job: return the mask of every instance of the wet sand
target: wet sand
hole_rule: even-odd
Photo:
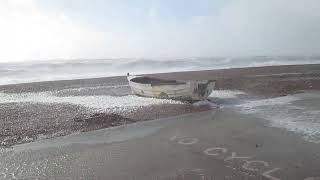
[[[19,178],[28,179],[95,179],[118,180],[181,180],[226,179],[237,180],[241,179],[254,180],[258,179],[267,180],[277,180],[281,179],[296,180],[307,180],[316,179],[320,174],[320,162],[319,145],[307,142],[295,135],[277,128],[267,128],[264,124],[264,120],[259,119],[252,116],[240,114],[227,110],[216,110],[151,121],[141,122],[120,127],[89,132],[15,146],[12,150],[0,153],[0,178],[7,179]]]

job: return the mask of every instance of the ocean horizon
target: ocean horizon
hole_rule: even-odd
[[[162,60],[158,59],[104,59],[64,60],[36,61],[23,62],[1,63],[0,66],[0,85],[16,84],[23,83],[47,81],[80,79],[93,78],[119,76],[123,76],[128,73],[135,74],[164,73],[169,72],[207,70],[252,67],[283,65],[320,64],[320,56],[252,56],[250,57],[219,57],[203,58],[169,59]]]

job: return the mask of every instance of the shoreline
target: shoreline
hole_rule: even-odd
[[[307,78],[310,74],[311,76],[310,71],[316,75],[319,75],[320,64],[307,64],[301,65],[283,65],[269,66],[249,67],[218,69],[208,70],[190,71],[170,72],[166,73],[144,74],[140,74],[143,75],[167,79],[184,80],[199,80],[208,79],[209,76],[217,80],[223,80],[235,78],[250,78],[258,77],[264,75],[269,77],[273,74],[289,74],[289,77],[295,77],[299,75],[307,75]],[[91,87],[107,85],[107,86],[114,85],[128,85],[127,81],[126,76],[114,76],[110,77],[100,77],[84,79],[77,79],[63,80],[49,81],[33,82],[14,84],[0,85],[0,91],[11,93],[18,92],[18,93],[25,92],[39,92],[56,90],[60,90],[64,88],[69,88],[71,84],[73,88],[74,87]]]
[[[156,104],[144,106],[145,100],[141,101],[141,105],[137,104],[135,108],[131,109],[126,108],[122,111],[114,111],[117,113],[112,113],[116,107],[111,108],[112,111],[90,110],[91,104],[86,107],[82,105],[87,105],[88,101],[99,101],[103,96],[107,100],[99,102],[99,107],[108,109],[109,98],[118,97],[114,102],[121,100],[120,107],[126,104],[126,99],[131,94],[130,89],[127,85],[126,77],[123,76],[119,77],[114,77],[74,80],[52,81],[0,86],[0,91],[5,98],[13,98],[13,102],[0,102],[0,124],[3,128],[0,132],[1,147],[11,146],[20,143],[32,142],[38,139],[38,135],[50,138],[67,135],[77,131],[83,132],[106,128],[121,125],[125,123],[131,123],[175,116],[190,113],[210,110],[210,107],[196,107],[191,104],[164,104],[160,101]],[[268,98],[284,96],[301,92],[307,90],[320,90],[320,64],[314,65],[293,65],[260,67],[197,71],[154,74],[147,76],[169,79],[185,80],[190,79],[194,80],[211,79],[217,79],[217,90],[241,91],[245,93],[246,98]],[[45,95],[39,100],[34,100],[34,98],[39,98],[39,93],[49,92],[50,96]],[[31,93],[33,95],[25,100],[25,95]],[[133,103],[141,99],[133,99]]]

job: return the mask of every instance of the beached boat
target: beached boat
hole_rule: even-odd
[[[215,86],[215,80],[188,81],[184,81],[168,80],[154,78],[143,76],[132,76],[128,74],[127,77],[132,93],[139,96],[159,98],[170,99],[174,99],[190,101],[194,101],[205,100],[210,95],[213,90]]]

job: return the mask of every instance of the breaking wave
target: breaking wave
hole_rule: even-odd
[[[280,57],[261,56],[257,57],[230,57],[226,58],[222,57],[208,58],[171,59],[169,60],[135,59],[84,60],[59,61],[12,63],[1,64],[0,69],[0,85],[9,84],[13,84],[31,82],[47,81],[76,79],[100,77],[118,76],[122,76],[129,72],[133,74],[156,73],[180,71],[201,70],[229,68],[244,67],[251,67],[271,65],[311,64],[320,63],[320,57]]]

